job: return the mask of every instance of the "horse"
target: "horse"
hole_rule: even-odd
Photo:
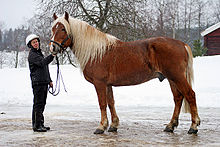
[[[51,31],[52,33],[50,45],[50,50],[62,52],[68,47],[70,47],[78,61],[82,72],[86,80],[94,85],[98,98],[99,105],[101,113],[101,120],[99,125],[93,134],[102,134],[108,129],[108,132],[117,132],[119,124],[119,118],[116,112],[112,87],[135,85],[143,83],[158,77],[161,82],[166,78],[168,81],[173,95],[175,106],[171,120],[166,126],[164,130],[166,132],[173,132],[178,125],[179,116],[181,109],[182,103],[185,102],[185,112],[191,112],[191,120],[192,122],[188,134],[197,134],[198,130],[197,128],[200,124],[200,119],[198,113],[195,93],[192,88],[193,76],[193,58],[191,48],[186,44],[178,40],[165,37],[157,37],[128,42],[124,42],[114,36],[100,31],[86,22],[72,17],[66,12],[63,17],[58,17],[54,12],[53,16],[54,22],[53,22]],[[111,126],[108,128],[109,124],[107,116],[107,106],[109,107],[111,115]]]

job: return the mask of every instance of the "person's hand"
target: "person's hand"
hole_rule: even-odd
[[[51,54],[54,56],[58,55],[56,54],[58,53],[54,51],[52,46],[51,45],[50,50]]]
[[[51,53],[53,57],[54,55],[54,58],[57,54]]]
[[[53,82],[50,82],[49,85],[52,89],[53,87]]]

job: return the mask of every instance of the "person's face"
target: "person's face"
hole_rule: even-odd
[[[34,47],[32,48],[39,49],[39,44],[38,39],[34,39],[31,41],[31,45]]]

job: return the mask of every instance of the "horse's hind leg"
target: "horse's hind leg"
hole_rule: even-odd
[[[114,99],[113,95],[112,86],[108,86],[107,89],[107,98],[108,106],[110,110],[111,114],[111,118],[112,122],[108,131],[109,132],[117,132],[117,130],[119,123],[119,119],[116,112],[114,103]]]
[[[188,132],[188,134],[196,134],[198,131],[197,126],[201,125],[200,124],[200,118],[199,118],[197,109],[195,93],[192,89],[191,86],[190,86],[185,78],[181,78],[181,80],[175,81],[175,85],[176,83],[177,88],[182,94],[186,99],[188,102],[190,106],[191,116],[192,123],[190,128]]]
[[[175,127],[179,126],[178,125],[178,121],[180,112],[183,99],[183,95],[180,93],[176,87],[175,83],[173,83],[173,82],[169,80],[170,85],[171,89],[171,90],[173,94],[175,105],[175,106],[172,118],[170,122],[166,127],[164,131],[167,132],[173,132]]]
[[[106,129],[107,129],[108,125],[107,112],[106,113],[107,103],[107,85],[105,83],[99,82],[97,82],[94,84],[95,86],[98,97],[99,104],[101,112],[101,121],[99,126],[94,133],[95,134],[103,134]]]

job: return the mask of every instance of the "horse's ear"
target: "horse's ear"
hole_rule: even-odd
[[[69,15],[65,10],[65,16],[64,17],[67,21],[68,23],[69,21]]]
[[[54,12],[53,17],[55,21],[57,18],[58,18],[56,14]]]

